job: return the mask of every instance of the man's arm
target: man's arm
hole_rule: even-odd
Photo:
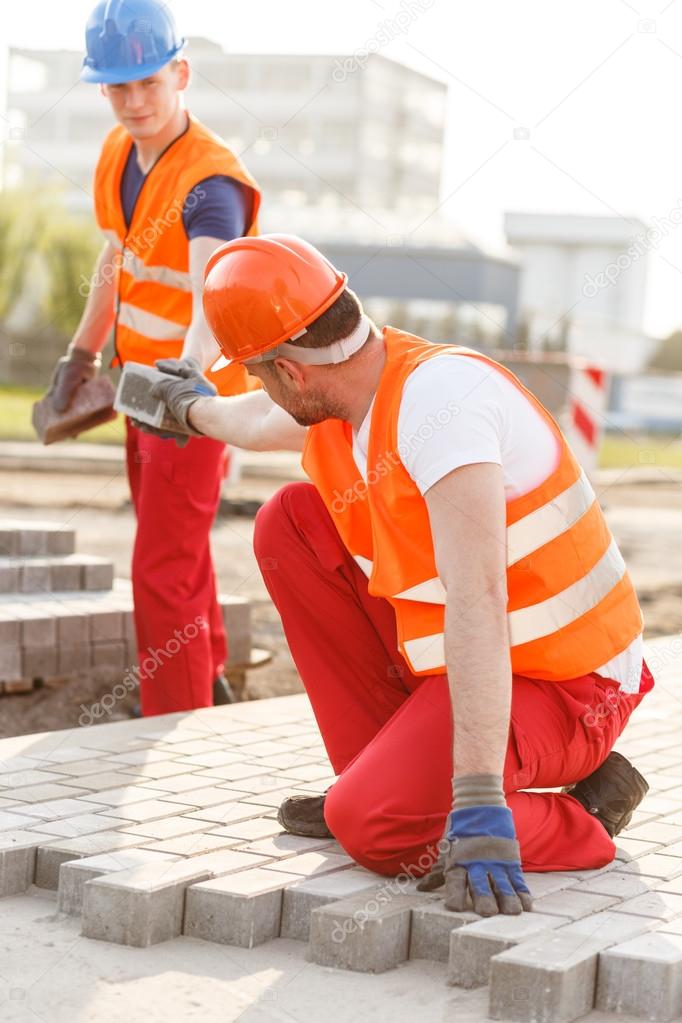
[[[102,249],[96,262],[90,289],[82,315],[70,346],[80,349],[94,355],[100,352],[106,343],[114,323],[115,313],[117,271],[116,264],[118,250],[111,242],[107,242]]]
[[[506,520],[502,468],[493,462],[461,466],[447,475],[425,493],[431,524],[438,572],[447,592],[445,618],[445,651],[455,726],[453,761],[455,774],[502,774],[508,738],[511,691],[511,671],[506,610]]]
[[[200,397],[191,404],[188,415],[189,424],[203,434],[244,449],[262,451],[285,450],[302,451],[308,428],[299,425],[287,412],[273,402],[265,390],[259,390],[232,397]]]
[[[196,359],[203,371],[209,369],[221,355],[220,350],[204,318],[202,298],[205,267],[209,258],[217,248],[224,244],[224,240],[214,237],[200,236],[189,239],[189,270],[192,281],[192,319],[186,334],[181,358],[191,357]]]

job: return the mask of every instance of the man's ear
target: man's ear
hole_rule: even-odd
[[[273,363],[279,370],[284,382],[288,383],[296,389],[301,390],[305,385],[307,380],[306,369],[302,364],[291,359],[285,358],[276,358]]]
[[[179,58],[177,69],[177,85],[178,91],[184,91],[190,83],[191,75],[191,71],[189,63],[186,58]]]
[[[101,96],[106,97],[108,96],[106,85],[107,84],[101,83],[99,85],[99,91]]]

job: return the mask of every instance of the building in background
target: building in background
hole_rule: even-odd
[[[616,372],[631,372],[644,367],[658,341],[644,333],[643,322],[647,274],[647,225],[633,218],[510,212],[505,215],[505,230],[508,243],[518,254],[522,265],[519,320],[521,332],[531,351],[556,350],[583,356]]]
[[[455,340],[480,347],[505,345],[514,336],[518,286],[518,262],[509,252],[493,253],[472,244],[438,216],[445,129],[447,87],[439,81],[376,53],[361,63],[347,55],[226,54],[215,42],[193,37],[186,50],[193,70],[187,106],[242,156],[264,190],[262,229],[298,233],[319,245],[350,272],[351,284],[376,317],[439,340]],[[76,51],[11,49],[7,106],[14,139],[5,148],[6,186],[13,187],[37,183],[60,186],[71,210],[90,211],[92,174],[102,141],[112,123],[109,105],[94,86],[79,82],[82,54]]]

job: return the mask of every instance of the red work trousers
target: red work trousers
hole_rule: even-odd
[[[145,716],[212,706],[212,685],[227,659],[227,645],[210,551],[209,534],[216,513],[225,466],[225,445],[209,438],[191,438],[185,447],[179,448],[174,441],[143,433],[127,421],[127,470],[137,522],[131,573],[134,599],[140,681],[141,710]]]
[[[289,647],[311,702],[333,769],[340,776],[325,797],[325,817],[329,828],[348,854],[367,868],[392,877],[408,869],[414,877],[426,872],[434,859],[452,803],[452,714],[447,675],[414,676],[397,648],[395,617],[389,602],[368,595],[367,580],[343,544],[315,488],[305,482],[285,486],[258,512],[254,544],[264,580],[281,617]],[[603,762],[644,693],[620,694],[616,683],[592,674],[560,684],[513,675],[510,734],[504,771],[504,788],[514,819],[526,871],[576,870],[601,867],[614,859],[615,846],[602,825],[568,794],[519,791],[562,786],[585,778]],[[649,689],[654,682],[645,666],[642,684]]]

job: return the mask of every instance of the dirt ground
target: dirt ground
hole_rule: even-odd
[[[647,483],[607,482],[595,488],[636,585],[643,608],[647,637],[680,632],[682,620],[682,484],[672,477]],[[76,528],[78,551],[105,556],[115,561],[117,577],[128,579],[135,524],[123,474],[112,477],[0,471],[0,517],[27,521],[48,520]],[[286,644],[278,616],[268,597],[252,551],[253,518],[220,516],[212,530],[212,546],[221,592],[243,595],[252,601],[253,645],[273,651],[271,663],[249,674],[247,696],[254,699],[299,692],[302,687]],[[28,694],[0,696],[0,737],[77,725],[82,704],[89,705],[110,688],[113,680],[88,677],[69,681],[55,689],[42,688]],[[227,492],[230,497],[264,500],[281,485],[281,481],[250,480]],[[127,717],[128,707],[120,706],[116,716]]]

